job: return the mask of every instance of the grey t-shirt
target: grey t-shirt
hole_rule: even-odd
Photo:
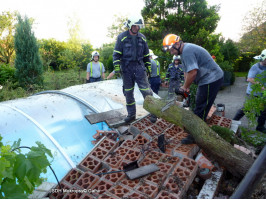
[[[188,72],[194,69],[198,69],[196,77],[194,81],[199,86],[211,83],[216,81],[223,77],[223,72],[221,68],[219,66],[213,59],[206,49],[203,48],[197,45],[189,43],[185,43],[184,46],[181,56],[182,64],[183,64],[184,72]]]
[[[155,77],[160,75],[160,63],[158,61],[151,59],[150,58],[151,62],[151,77]],[[158,62],[158,66],[157,64]]]
[[[98,63],[91,62],[89,64],[88,62],[87,68],[87,72],[91,73],[90,74],[90,77],[97,78],[101,77],[102,73],[106,72],[105,71],[105,69],[103,63],[97,62]],[[102,67],[102,71],[101,69]],[[91,70],[92,68],[92,72]]]
[[[251,67],[251,68],[248,73],[248,78],[258,78],[257,76],[260,74],[264,73],[265,70],[266,72],[266,66],[263,66],[259,64],[261,63],[257,63],[255,64]],[[252,83],[250,82],[249,81],[248,86],[246,92],[247,94],[251,94],[252,90],[251,85],[252,87]],[[254,95],[259,96],[263,95],[260,93],[255,93]],[[264,83],[264,87],[266,87],[266,83]],[[264,78],[266,77],[261,77]]]

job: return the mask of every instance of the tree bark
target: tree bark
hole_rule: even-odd
[[[203,149],[206,154],[211,157],[215,159],[220,165],[220,166],[224,166],[227,170],[235,176],[240,178],[244,176],[247,172],[255,160],[250,156],[235,148],[229,143],[223,139],[215,132],[201,119],[192,112],[193,111],[186,110],[176,105],[172,106],[168,109],[161,113],[161,109],[165,106],[165,102],[161,99],[157,99],[151,96],[146,96],[143,107],[149,112],[159,117],[164,119],[169,122],[184,128],[193,136],[198,146]]]

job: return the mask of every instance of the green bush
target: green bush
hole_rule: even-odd
[[[0,64],[0,84],[3,85],[6,81],[10,80],[8,81],[14,81],[15,79],[15,68],[11,66],[8,64]]]
[[[263,146],[266,145],[266,134],[262,133],[258,131],[254,131],[243,127],[240,127],[241,133],[241,138],[246,142],[254,146],[255,147]]]
[[[229,61],[224,61],[220,63],[219,64],[219,65],[223,71],[227,71],[231,73],[232,77],[231,75],[231,85],[234,84],[235,80],[234,68],[232,64],[231,65]]]
[[[210,128],[214,131],[225,140],[231,144],[238,144],[238,140],[236,139],[233,131],[227,128],[215,125]]]

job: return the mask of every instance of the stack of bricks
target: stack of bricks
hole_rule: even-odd
[[[230,128],[232,123],[232,120],[227,118],[215,115],[213,115],[211,119],[208,121],[208,125],[211,126],[215,125],[223,127]]]
[[[132,125],[143,130],[132,140],[127,140],[120,144],[106,137],[82,160],[77,169],[73,169],[62,179],[61,184],[62,188],[70,190],[70,192],[60,193],[51,193],[49,198],[84,198],[113,199],[126,198],[130,199],[137,198],[141,199],[154,198],[182,198],[182,196],[188,189],[195,177],[199,165],[192,158],[196,145],[181,145],[180,140],[188,135],[182,128],[171,124],[161,119],[157,120],[155,124],[150,123],[148,118],[143,118]],[[135,180],[129,180],[126,176],[124,172],[119,172],[107,174],[100,174],[103,173],[121,170],[125,165],[137,160],[140,167],[151,164],[155,164],[159,167],[159,171],[150,174]],[[157,139],[160,134],[165,134],[167,144],[165,153],[160,152],[157,143]],[[73,190],[88,191],[84,193],[79,193],[71,192]]]
[[[92,138],[96,139],[92,141],[92,144],[96,145],[94,144],[96,144],[105,136],[110,139],[114,141],[117,141],[118,137],[118,133],[115,131],[108,131],[96,130],[96,134],[92,136],[94,137]]]

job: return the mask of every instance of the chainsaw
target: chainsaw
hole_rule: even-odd
[[[190,106],[190,93],[182,90],[179,89],[181,88],[176,88],[175,90],[175,94],[177,95],[181,95],[183,98],[183,102],[178,102],[178,104],[177,105],[181,107],[185,107],[185,108]],[[175,97],[175,98],[167,103],[161,110],[161,112],[163,112],[169,108],[173,105],[176,104],[177,101],[177,97]]]

